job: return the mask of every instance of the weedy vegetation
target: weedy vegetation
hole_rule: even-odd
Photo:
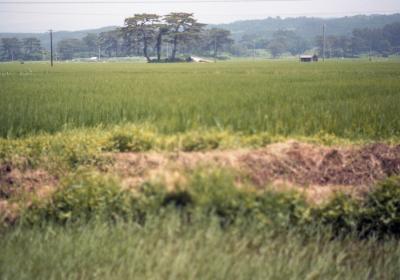
[[[134,193],[121,189],[115,179],[91,173],[76,174],[64,182],[58,190],[45,200],[38,200],[24,210],[18,225],[3,231],[1,240],[0,267],[3,279],[53,279],[58,278],[77,279],[86,278],[115,279],[135,277],[173,279],[179,278],[223,279],[230,277],[241,279],[289,278],[338,277],[357,279],[374,278],[395,279],[400,275],[399,264],[400,245],[399,240],[400,178],[394,178],[384,181],[361,201],[340,194],[325,204],[317,206],[308,204],[299,193],[266,191],[260,192],[250,189],[237,189],[234,185],[234,176],[222,170],[211,173],[200,170],[191,175],[187,185],[168,193],[164,186],[146,182]]]

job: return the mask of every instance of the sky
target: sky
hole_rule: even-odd
[[[41,1],[29,0],[22,0],[12,1],[0,0],[0,32],[42,32],[52,29],[57,31],[66,30],[76,30],[89,29],[107,26],[122,26],[124,18],[131,16],[136,13],[156,13],[162,15],[172,12],[189,12],[194,13],[196,18],[202,23],[227,23],[238,20],[255,19],[262,19],[270,16],[291,17],[303,16],[330,17],[338,17],[359,14],[387,14],[400,13],[400,0],[185,0],[122,0],[117,4],[118,0],[112,1],[102,0],[45,0]],[[74,1],[81,2],[73,4],[69,3]],[[28,4],[27,2],[37,2]]]

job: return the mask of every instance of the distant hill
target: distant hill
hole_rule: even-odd
[[[325,19],[321,18],[300,17],[296,18],[269,18],[258,20],[252,20],[238,21],[227,24],[213,25],[218,27],[230,30],[233,36],[236,40],[240,39],[244,34],[269,37],[277,30],[292,30],[304,38],[308,39],[312,39],[321,34],[323,24],[326,24],[327,35],[347,35],[351,34],[352,30],[356,28],[380,28],[389,23],[400,22],[400,14],[393,14],[391,15],[372,15],[368,16],[364,15],[360,15],[347,17]]]
[[[396,22],[400,22],[400,14],[394,14],[390,15],[360,15],[345,17],[324,19],[322,18],[307,17],[287,18],[272,17],[259,20],[250,20],[238,21],[227,24],[211,25],[209,27],[218,27],[230,30],[235,40],[240,40],[243,35],[255,35],[267,38],[271,37],[274,32],[278,30],[292,30],[304,38],[308,39],[312,39],[321,34],[322,30],[322,25],[326,24],[327,35],[347,35],[351,34],[352,30],[356,28],[380,28],[387,24]],[[60,31],[54,33],[54,40],[55,46],[61,39],[72,38],[82,38],[88,33],[99,33],[117,28],[114,26],[102,27],[104,28],[87,30],[73,31]],[[16,37],[21,39],[28,37],[37,37],[42,41],[42,45],[47,49],[49,45],[49,37],[48,33],[0,33],[0,38],[7,37]]]
[[[53,33],[54,46],[56,46],[58,42],[64,39],[73,38],[81,39],[89,33],[95,33],[97,34],[103,32],[109,31],[118,28],[115,26],[107,26],[109,27],[104,27],[96,29],[83,30],[75,31],[58,31]],[[49,49],[50,42],[49,33],[0,33],[0,38],[9,37],[16,37],[20,39],[31,37],[35,37],[41,40],[43,47]]]

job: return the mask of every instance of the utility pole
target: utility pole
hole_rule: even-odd
[[[50,43],[51,59],[51,67],[53,67],[53,30],[51,29],[49,30],[50,34]]]
[[[98,61],[102,60],[101,59],[101,49],[99,45],[98,50]]]
[[[217,57],[216,59],[217,53],[217,47],[216,36],[214,39],[214,63],[216,63]]]
[[[255,60],[256,56],[256,43],[254,39],[253,44],[253,60]]]
[[[323,26],[323,61],[325,61],[325,57],[326,45],[326,30],[325,32],[326,27],[324,23]]]
[[[372,61],[372,55],[371,57],[372,49],[371,44],[370,44],[368,56],[369,56],[369,61]]]

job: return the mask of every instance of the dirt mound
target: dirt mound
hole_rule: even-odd
[[[311,197],[322,198],[336,190],[364,190],[376,182],[389,176],[400,174],[400,146],[391,146],[383,144],[376,144],[359,147],[327,147],[291,141],[289,142],[272,144],[258,150],[220,150],[205,152],[186,152],[164,153],[157,152],[135,153],[119,153],[111,154],[114,160],[112,165],[102,172],[113,174],[121,178],[123,187],[132,188],[147,180],[161,179],[168,188],[173,188],[178,184],[185,184],[185,173],[200,167],[211,168],[219,167],[231,169],[236,172],[238,186],[243,182],[250,179],[254,185],[260,188],[273,185],[283,189],[288,186],[304,189]],[[0,168],[0,202],[25,193],[46,194],[57,185],[58,179],[47,172],[42,170],[23,170],[16,168],[11,164],[2,164]]]
[[[114,171],[122,176],[131,185],[161,173],[170,173],[175,171],[190,170],[202,166],[214,166],[231,168],[250,178],[254,184],[261,187],[277,181],[290,183],[294,185],[305,186],[313,185],[324,186],[367,186],[392,175],[400,174],[400,146],[393,147],[383,144],[375,144],[357,148],[333,148],[291,141],[291,142],[273,144],[261,149],[252,150],[216,151],[205,152],[164,154],[156,153],[120,153],[114,155],[115,161]]]
[[[51,176],[48,172],[41,170],[33,170],[29,169],[25,170],[21,170],[17,168],[15,168],[10,164],[0,165],[0,199],[8,199],[15,195],[27,192],[39,191],[40,188],[47,186],[55,186],[57,181],[55,177]]]
[[[122,177],[124,186],[129,188],[134,187],[144,181],[151,179],[162,178],[173,185],[175,180],[181,180],[183,171],[190,171],[197,168],[214,166],[239,169],[238,158],[245,153],[241,150],[233,151],[192,152],[162,153],[120,153],[114,154],[115,164],[108,172],[112,172]]]
[[[241,165],[248,173],[256,185],[264,185],[275,180],[284,180],[301,185],[349,185],[353,186],[368,185],[392,175],[400,174],[400,146],[391,147],[383,144],[374,144],[359,148],[331,148],[295,142],[290,142],[283,144],[275,144],[254,152],[250,152],[240,158]]]

